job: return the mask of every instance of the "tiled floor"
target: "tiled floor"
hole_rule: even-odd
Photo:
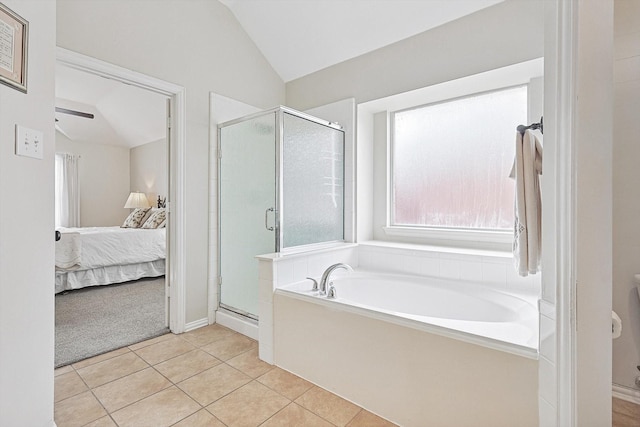
[[[58,427],[153,427],[174,426],[178,427],[261,426],[269,427],[284,426],[349,426],[386,427],[392,424],[335,395],[283,370],[260,361],[257,356],[257,342],[219,325],[213,325],[179,335],[169,334],[55,370],[55,421]]]
[[[625,401],[617,398],[613,398],[612,408],[613,406],[613,427],[640,427],[640,405]]]

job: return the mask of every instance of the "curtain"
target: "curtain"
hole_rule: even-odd
[[[80,227],[80,200],[78,170],[78,156],[72,154],[56,153],[55,158],[55,227]]]

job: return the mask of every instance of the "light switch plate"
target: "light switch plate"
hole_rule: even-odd
[[[25,156],[39,159],[43,159],[43,132],[27,128],[16,124],[16,155]]]

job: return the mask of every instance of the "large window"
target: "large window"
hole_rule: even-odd
[[[391,115],[392,125],[391,154],[392,158],[391,209],[391,226],[400,226],[453,229],[494,230],[512,230],[514,221],[514,182],[509,177],[514,158],[516,125],[527,122],[527,86],[523,85],[396,112]]]

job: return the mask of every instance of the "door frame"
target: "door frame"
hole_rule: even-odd
[[[168,139],[171,143],[169,149],[169,195],[167,205],[169,226],[167,266],[169,274],[169,327],[172,333],[181,333],[185,331],[186,317],[186,285],[185,274],[186,270],[185,209],[185,147],[186,137],[185,88],[181,86],[131,70],[60,47],[56,47],[56,62],[68,67],[151,91],[169,97],[171,106],[170,117],[167,124],[169,130]]]

